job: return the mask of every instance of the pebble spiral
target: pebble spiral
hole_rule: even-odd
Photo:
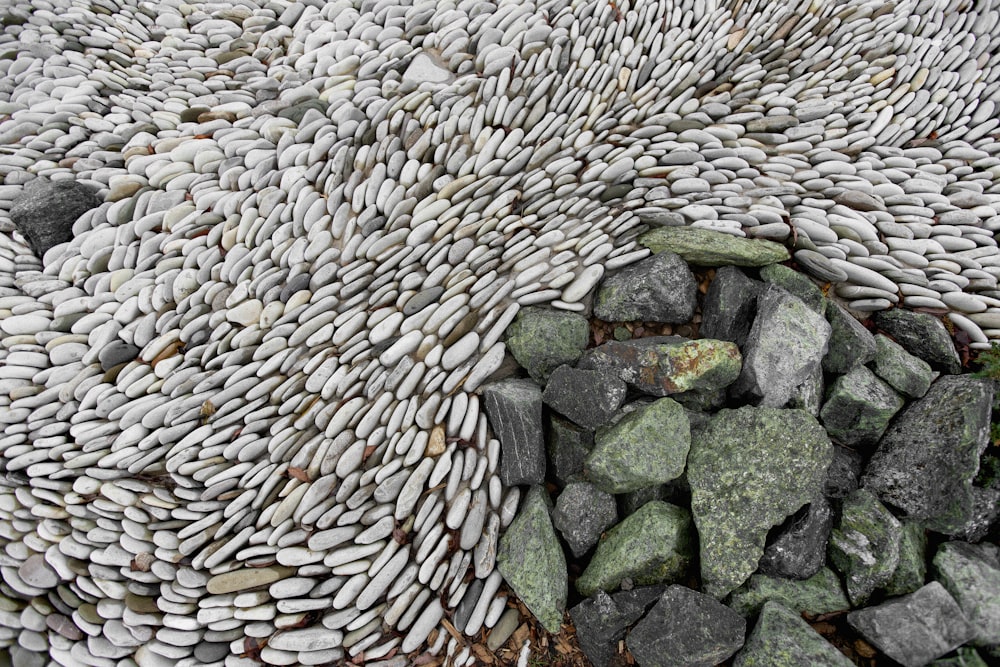
[[[498,536],[516,512],[520,492],[499,482],[498,449],[475,391],[504,360],[503,332],[523,305],[538,304],[582,312],[602,277],[649,254],[635,239],[649,225],[688,225],[788,243],[797,263],[859,312],[902,306],[944,313],[977,349],[1000,337],[1000,256],[994,234],[1000,227],[1000,10],[990,0],[614,1],[241,0],[236,2],[8,0],[0,13],[0,403],[0,641],[21,665],[321,665],[347,658],[372,662],[426,650],[466,665],[474,660],[446,631],[427,639],[470,590],[477,596],[467,635],[496,622],[505,606],[494,561]],[[77,219],[72,240],[36,257],[11,221],[12,202],[38,177],[92,185],[102,203]]]

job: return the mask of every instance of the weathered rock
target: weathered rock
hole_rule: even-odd
[[[595,445],[585,460],[585,467],[589,480],[600,489],[612,494],[623,493],[671,481],[683,473],[690,444],[690,429],[685,409],[670,398],[663,398],[628,413],[611,425],[599,428],[595,435]]]
[[[786,405],[789,408],[804,410],[815,417],[818,417],[823,403],[825,387],[823,371],[821,365],[817,365],[811,374],[799,385],[793,389]]]
[[[634,584],[643,585],[675,582],[684,576],[695,552],[690,513],[685,509],[659,501],[651,501],[606,532],[583,575],[576,581],[577,590],[588,597],[598,590],[613,591],[619,588],[623,580],[628,579]]]
[[[73,240],[73,226],[77,219],[87,211],[101,205],[102,201],[93,188],[77,181],[65,180],[52,181],[44,177],[38,177],[27,183],[22,192],[13,199],[9,214],[11,219],[28,242],[35,254],[41,257],[53,246]]]
[[[742,360],[738,347],[733,343],[709,339],[689,340],[678,337],[655,337],[626,342],[610,341],[590,350],[581,359],[577,367],[615,373],[622,380],[647,394],[662,396],[694,390],[710,391],[726,387],[739,377]]]
[[[739,585],[754,571],[763,552],[768,530],[820,495],[826,469],[832,458],[832,446],[825,432],[814,417],[801,410],[744,407],[737,410],[720,410],[692,443],[688,458],[688,480],[692,493],[692,510],[700,538],[702,583],[705,591],[720,598]]]
[[[549,517],[546,493],[542,487],[535,486],[528,491],[515,518],[500,539],[497,550],[497,568],[515,593],[548,631],[557,633],[561,626],[568,590],[566,561]]]
[[[709,596],[679,585],[668,586],[656,604],[636,626],[628,636],[626,643],[633,656],[642,667],[713,667],[734,654],[743,644],[746,631],[746,619]]]
[[[704,298],[702,309],[702,320],[699,331],[703,337],[733,342],[742,347],[745,342],[755,317],[757,298],[764,288],[763,284],[749,278],[736,266],[724,266],[719,268]]]
[[[501,444],[500,476],[505,485],[540,484],[545,480],[545,457],[542,421],[542,391],[532,380],[512,378],[485,385],[482,389],[483,402],[492,428]]]
[[[799,615],[777,602],[770,601],[764,604],[756,625],[747,639],[745,646],[735,657],[732,667],[800,667],[806,665],[813,667],[850,667],[854,664],[843,654],[808,625]]]
[[[549,414],[546,444],[549,464],[553,475],[560,484],[565,485],[573,481],[583,480],[584,474],[584,460],[593,447],[593,433],[557,416]]]
[[[828,350],[822,361],[823,369],[830,373],[842,374],[847,372],[856,366],[866,364],[876,357],[875,337],[855,318],[845,309],[838,304],[832,302],[827,308],[825,315],[831,326],[831,333]]]
[[[939,319],[926,313],[920,313],[896,308],[875,313],[875,321],[878,328],[890,335],[908,351],[932,365],[937,366],[948,373],[955,374],[961,372],[961,362],[948,331]]]
[[[800,510],[787,521],[778,535],[766,548],[759,562],[758,572],[767,575],[804,580],[813,576],[823,567],[826,558],[827,544],[833,526],[833,511],[828,501],[821,496]]]
[[[924,521],[929,529],[948,534],[959,533],[975,514],[975,499],[971,484],[979,469],[979,458],[988,442],[993,392],[992,383],[967,376],[948,376],[938,379],[924,397],[907,407],[886,431],[868,465],[861,484],[876,493],[882,501],[903,511],[907,516]]]
[[[849,448],[834,444],[834,452],[833,459],[827,471],[823,492],[826,497],[833,499],[845,498],[858,488],[862,465],[862,458],[861,454]]]
[[[801,300],[811,309],[823,316],[827,308],[827,301],[823,294],[813,281],[808,278],[806,274],[801,273],[781,264],[771,264],[760,269],[760,275],[763,282],[784,289]]]
[[[892,388],[864,366],[858,366],[835,380],[828,391],[827,399],[820,411],[820,418],[829,435],[840,443],[850,446],[874,444],[883,434],[893,416],[904,406],[904,400]]]
[[[679,256],[671,252],[660,252],[605,278],[597,291],[594,306],[594,316],[607,321],[644,321],[674,323],[683,323],[690,320],[696,306],[697,288],[693,273]]]
[[[873,368],[874,372],[891,386],[904,395],[911,398],[918,398],[924,396],[929,388],[934,378],[935,374],[927,362],[907,352],[901,345],[879,333],[875,338],[875,352]]]
[[[633,513],[649,502],[655,500],[659,500],[672,503],[669,492],[674,483],[671,484],[656,485],[634,491],[616,495],[619,505],[621,515],[626,516]],[[681,480],[675,480],[676,483]]]
[[[954,537],[970,542],[978,542],[985,538],[990,531],[992,526],[1000,519],[1000,490],[973,486],[971,490],[972,498],[972,510],[968,519],[959,530],[954,533]]]
[[[762,266],[788,260],[790,256],[788,251],[783,245],[770,241],[740,238],[721,232],[691,227],[659,227],[643,234],[639,238],[639,242],[655,252],[670,251],[679,255],[687,262],[694,265],[714,267],[727,265],[746,266]]]
[[[962,647],[956,650],[956,655],[952,657],[947,657],[936,660],[930,663],[928,667],[989,667],[976,650],[970,647]]]
[[[617,505],[613,496],[602,491],[591,484],[583,482],[568,484],[558,497],[552,516],[553,524],[567,542],[573,555],[577,557],[582,556],[598,542],[602,533],[618,521]]]
[[[612,373],[592,370],[576,369],[566,366],[560,366],[550,375],[542,395],[543,401],[553,409],[579,425],[592,430],[609,421],[625,399],[627,388],[624,382]]]
[[[927,535],[924,527],[920,522],[906,520],[902,522],[902,531],[899,549],[899,564],[884,589],[889,596],[898,596],[914,592],[925,584],[927,571],[926,560]]]
[[[1000,549],[995,545],[986,543],[975,545],[962,542],[951,542],[941,545],[933,559],[935,577],[954,598],[973,627],[975,632],[973,643],[980,646],[1000,645]]]
[[[801,580],[773,577],[761,574],[755,574],[743,585],[732,592],[728,602],[729,606],[744,616],[754,615],[760,610],[764,603],[770,600],[778,601],[786,607],[798,612],[805,612],[816,615],[849,609],[850,605],[837,574],[824,566],[809,579]]]
[[[938,582],[931,582],[914,593],[890,600],[880,605],[851,612],[847,617],[849,624],[862,634],[864,638],[888,656],[906,667],[920,667],[964,644],[974,636],[974,629],[967,621],[957,603]]]
[[[798,299],[780,288],[769,286],[757,300],[757,314],[743,350],[744,354],[742,372],[733,389],[766,407],[782,407],[789,401],[794,389],[810,377],[820,363],[826,351],[831,328],[828,322]]]
[[[544,383],[550,373],[563,364],[573,365],[580,357],[587,345],[589,336],[589,324],[586,318],[576,313],[540,307],[526,307],[520,311],[507,330],[507,347],[520,365],[539,383]]]
[[[902,527],[899,521],[866,489],[861,488],[844,499],[840,519],[832,532],[829,544],[829,555],[831,563],[844,577],[848,596],[853,606],[863,606],[875,590],[887,584],[899,564]]]
[[[625,635],[626,629],[644,615],[647,609],[658,600],[664,589],[659,586],[649,586],[621,592],[611,596],[601,590],[569,610],[581,648],[595,667],[607,667],[617,652],[617,644]]]

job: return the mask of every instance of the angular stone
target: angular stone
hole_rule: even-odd
[[[967,621],[957,603],[938,582],[931,582],[914,593],[890,600],[880,605],[851,612],[847,616],[848,623],[885,654],[906,667],[920,667],[960,646],[974,637],[974,629]]]
[[[893,416],[904,406],[904,400],[892,388],[864,366],[858,366],[836,379],[829,389],[826,401],[820,411],[820,418],[829,435],[835,440],[847,446],[873,445],[883,434]]]
[[[617,644],[625,635],[626,629],[644,615],[647,608],[657,601],[663,590],[661,586],[650,586],[619,593],[611,596],[601,590],[569,610],[581,648],[595,667],[607,667],[617,652]]]
[[[821,365],[817,365],[810,376],[805,379],[802,383],[793,389],[786,407],[804,410],[815,417],[819,416],[824,397],[825,384],[823,370]]]
[[[613,496],[602,491],[591,484],[583,482],[569,484],[558,496],[552,516],[553,524],[563,537],[575,557],[581,557],[599,541],[602,533],[618,521],[617,505]]]
[[[862,465],[862,455],[854,450],[835,444],[833,459],[827,471],[823,492],[826,497],[833,499],[845,498],[858,488]]]
[[[670,398],[663,398],[631,411],[609,426],[599,428],[595,435],[595,445],[585,461],[585,469],[589,480],[600,489],[611,494],[624,493],[671,481],[683,473],[690,444],[690,428],[685,409]]]
[[[856,366],[866,364],[876,357],[876,345],[875,338],[861,323],[839,304],[831,303],[827,308],[825,315],[831,326],[831,333],[828,350],[822,361],[823,369],[830,373],[841,374],[847,372]]]
[[[739,585],[756,570],[769,530],[818,496],[833,452],[829,438],[814,417],[801,410],[744,407],[736,410],[721,410],[693,441],[688,457],[688,479],[692,494],[691,507],[700,538],[702,583],[705,592],[720,598]]]
[[[546,493],[542,487],[535,486],[530,489],[526,495],[516,517],[500,538],[497,550],[497,568],[511,588],[548,631],[556,633],[561,627],[568,591],[566,560],[550,520]]]
[[[11,219],[28,242],[35,254],[41,257],[53,246],[72,240],[74,224],[79,217],[89,210],[101,205],[102,201],[93,188],[80,182],[69,180],[52,181],[44,177],[38,177],[27,183],[21,193],[14,197],[9,213]]]
[[[690,513],[685,509],[659,501],[651,501],[606,532],[583,575],[576,582],[577,590],[583,595],[590,596],[598,590],[616,591],[626,578],[633,584],[644,585],[675,582],[684,577],[694,554],[694,545]]]
[[[593,447],[593,433],[557,416],[549,414],[546,444],[549,464],[553,475],[560,484],[565,485],[573,481],[583,480],[584,475],[584,460]]]
[[[819,497],[797,512],[785,525],[777,536],[766,548],[759,562],[758,572],[768,575],[803,580],[812,577],[823,567],[826,557],[827,543],[833,526],[833,511],[828,501],[824,497]]]
[[[607,321],[644,321],[674,323],[683,323],[690,320],[696,306],[697,286],[692,272],[679,256],[670,252],[662,252],[631,265],[604,279],[597,292],[594,304],[594,316]]]
[[[987,537],[993,525],[1000,517],[1000,490],[973,486],[971,490],[972,498],[972,510],[968,519],[959,530],[955,532],[954,537],[969,542],[978,542]]]
[[[755,317],[757,308],[757,298],[764,288],[763,284],[749,278],[736,266],[724,266],[719,268],[706,293],[702,307],[702,320],[699,331],[702,337],[733,342],[742,347],[745,342]]]
[[[962,647],[956,650],[956,656],[942,658],[929,663],[929,667],[989,667],[976,650],[970,647]]]
[[[840,518],[831,535],[829,546],[830,563],[844,576],[848,596],[854,606],[863,606],[875,590],[887,584],[899,564],[902,527],[899,521],[866,489],[862,488],[844,499]]]
[[[628,391],[625,383],[615,375],[609,372],[572,368],[568,366],[560,366],[550,375],[542,396],[544,402],[550,407],[579,425],[592,430],[609,421],[622,404]]]
[[[783,289],[802,300],[808,307],[823,316],[827,308],[827,301],[823,294],[813,281],[809,279],[806,275],[786,266],[779,264],[771,264],[760,269],[760,275],[763,282],[767,284],[774,285]]]
[[[963,542],[949,542],[941,545],[933,559],[935,577],[954,598],[974,628],[975,634],[972,643],[979,646],[1000,645],[1000,547],[986,543],[974,545]]]
[[[782,407],[790,400],[794,389],[810,377],[820,363],[826,351],[831,329],[825,318],[810,309],[799,299],[778,287],[770,286],[758,297],[757,314],[743,350],[744,354],[742,372],[733,390],[747,395],[764,407]]]
[[[788,251],[783,245],[765,240],[739,238],[727,233],[692,227],[660,227],[641,234],[638,242],[656,252],[667,250],[680,255],[687,263],[702,266],[715,267],[729,265],[758,267],[788,260],[790,256]]]
[[[733,667],[800,667],[806,665],[813,667],[852,667],[852,662],[804,621],[799,614],[776,602],[771,601],[764,604],[756,625],[750,634],[743,649],[737,654],[733,662]]]
[[[672,585],[666,589],[656,604],[636,626],[629,635],[626,643],[635,660],[644,667],[713,667],[734,654],[743,644],[746,631],[746,619],[709,596],[679,585]]]
[[[925,584],[927,571],[926,560],[927,537],[925,528],[921,523],[914,521],[903,521],[899,552],[899,563],[891,578],[884,588],[887,594],[891,596],[898,596],[914,592]]]
[[[956,374],[961,372],[961,362],[951,337],[943,324],[938,318],[926,313],[920,313],[897,308],[890,310],[880,311],[875,314],[875,321],[878,328],[890,335],[909,352],[932,365],[939,367],[947,373]]]
[[[924,396],[929,388],[935,376],[934,372],[926,361],[910,354],[901,345],[879,333],[875,338],[876,351],[872,368],[875,373],[895,389],[904,395],[911,398],[918,398]]]
[[[975,514],[975,499],[971,484],[979,469],[979,458],[988,443],[992,407],[993,389],[991,382],[965,375],[939,377],[924,397],[911,404],[898,416],[882,438],[863,475],[862,485],[877,493],[882,501],[899,509],[907,516],[924,521],[929,529],[948,534],[960,533]]]
[[[710,391],[728,386],[739,376],[742,360],[738,347],[730,342],[707,339],[689,340],[678,337],[655,337],[626,342],[610,341],[588,351],[579,362],[579,368],[614,372],[621,379],[644,393],[661,396],[695,390]]]
[[[484,405],[491,426],[501,444],[500,478],[508,486],[524,484],[541,484],[545,479],[545,458],[542,421],[542,391],[532,380],[511,378],[483,386],[481,390]]]
[[[506,344],[511,353],[520,365],[539,383],[544,383],[550,373],[563,364],[573,365],[580,357],[587,345],[589,337],[589,324],[586,318],[576,313],[540,307],[526,307],[521,310],[506,331]]]
[[[744,584],[732,592],[728,602],[729,606],[744,616],[757,614],[765,602],[772,600],[777,601],[786,607],[795,611],[819,615],[849,609],[850,605],[838,576],[830,568],[823,567],[808,580],[796,580],[755,574]]]

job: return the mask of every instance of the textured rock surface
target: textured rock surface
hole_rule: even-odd
[[[71,180],[51,181],[43,177],[30,181],[13,201],[9,213],[11,219],[27,240],[35,254],[41,257],[53,246],[72,240],[74,223],[85,212],[100,205],[102,201],[93,187]]]
[[[625,637],[626,628],[636,622],[659,598],[663,590],[659,585],[654,587],[643,587],[610,595],[600,590],[574,607],[569,612],[576,630],[576,635],[582,649],[594,667],[606,667],[617,652],[617,642]]]
[[[666,250],[676,253],[691,264],[711,267],[727,265],[744,266],[763,266],[787,260],[791,257],[785,247],[769,241],[737,238],[732,235],[714,231],[689,227],[662,227],[649,231],[640,237],[640,242],[655,252]]]
[[[542,395],[545,404],[579,425],[592,430],[607,422],[621,406],[627,392],[626,384],[613,374],[605,372],[571,368],[567,366],[560,366],[549,377]]]
[[[828,389],[826,401],[820,411],[820,418],[830,437],[842,444],[850,446],[872,445],[880,438],[894,415],[904,406],[904,400],[892,388],[864,366],[858,366],[837,379]]]
[[[949,373],[958,373],[961,368],[960,360],[950,335],[940,320],[932,315],[897,309],[875,313],[875,322],[878,328],[888,334],[912,354]]]
[[[573,555],[579,557],[596,545],[605,530],[616,523],[618,518],[617,507],[614,497],[587,483],[571,483],[560,493],[551,516],[553,524],[567,542]]]
[[[912,398],[918,398],[925,395],[930,386],[935,374],[927,362],[907,352],[901,345],[879,333],[875,338],[875,352],[873,368],[875,373],[903,395]]]
[[[839,304],[830,303],[824,313],[831,326],[831,334],[827,352],[822,361],[823,369],[830,373],[846,373],[854,367],[868,363],[875,358],[876,350],[874,337],[861,323]]]
[[[973,641],[976,645],[987,646],[1000,644],[1000,549],[996,545],[985,543],[976,545],[960,542],[951,542],[941,545],[933,560],[935,577],[954,598],[973,627],[975,633]]]
[[[797,579],[808,579],[817,573],[823,566],[826,560],[827,544],[833,526],[833,511],[829,502],[823,497],[819,497],[800,510],[788,520],[776,538],[768,544],[759,562],[758,572],[767,575]]]
[[[811,309],[823,316],[828,306],[828,302],[821,291],[811,279],[806,275],[781,264],[771,264],[760,268],[761,280],[766,284],[774,285],[785,290],[800,299]]]
[[[521,310],[507,330],[507,346],[514,358],[537,382],[544,382],[552,371],[564,364],[574,364],[580,357],[588,342],[589,326],[587,319],[576,313],[538,307],[529,307]]]
[[[573,481],[582,480],[584,475],[584,460],[593,447],[593,433],[557,416],[549,414],[546,432],[546,449],[549,467],[553,476],[560,484],[565,485]]]
[[[688,322],[695,311],[697,289],[694,277],[686,262],[672,252],[661,252],[632,265],[615,274],[605,278],[597,292],[593,308],[595,316],[607,321],[636,321],[675,323]]]
[[[901,522],[902,530],[899,548],[899,564],[885,587],[886,595],[897,596],[914,592],[923,586],[927,580],[927,534],[925,528],[921,522],[905,520]]]
[[[833,530],[829,544],[830,563],[844,576],[847,593],[853,605],[858,606],[864,605],[874,591],[888,583],[899,563],[902,534],[902,525],[877,498],[866,489],[859,489],[844,499],[839,520]]]
[[[734,667],[799,667],[807,665],[814,667],[850,667],[853,663],[807,624],[800,615],[776,602],[766,602],[762,609],[756,625],[748,637],[745,646],[736,656],[733,662]]]
[[[541,484],[545,476],[545,448],[543,440],[542,409],[542,391],[533,381],[524,379],[507,379],[484,387],[482,392],[485,409],[502,447],[500,475],[505,485]]]
[[[794,611],[817,615],[849,609],[850,605],[837,574],[829,568],[824,567],[807,580],[796,580],[759,574],[754,574],[745,584],[733,591],[728,601],[729,606],[745,616],[757,614],[765,602],[773,600]]]
[[[761,282],[750,279],[736,266],[724,266],[719,268],[704,298],[700,331],[703,337],[723,340],[733,342],[742,347],[745,343],[756,314],[758,295],[765,289]]]

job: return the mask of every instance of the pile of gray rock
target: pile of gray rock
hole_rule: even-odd
[[[943,321],[929,314],[896,309],[875,315],[871,331],[809,278],[780,262],[789,258],[780,245],[696,230],[662,228],[642,238],[657,254],[604,279],[591,304],[593,316],[606,322],[698,323],[700,337],[656,336],[630,339],[624,325],[614,330],[616,339],[588,348],[589,321],[585,315],[532,307],[522,310],[508,330],[507,346],[521,368],[481,388],[485,409],[502,445],[501,480],[524,491],[518,514],[498,543],[497,567],[515,593],[550,632],[559,632],[567,606],[582,649],[595,665],[611,665],[622,641],[640,666],[716,665],[734,656],[733,665],[851,665],[851,661],[805,621],[823,615],[842,620],[842,632],[863,639],[900,665],[977,665],[1000,658],[1000,551],[997,546],[1000,480],[988,476],[997,459],[988,445],[995,386],[966,373]],[[490,645],[500,646],[515,624],[495,627]],[[713,278],[701,296],[692,265]]]

